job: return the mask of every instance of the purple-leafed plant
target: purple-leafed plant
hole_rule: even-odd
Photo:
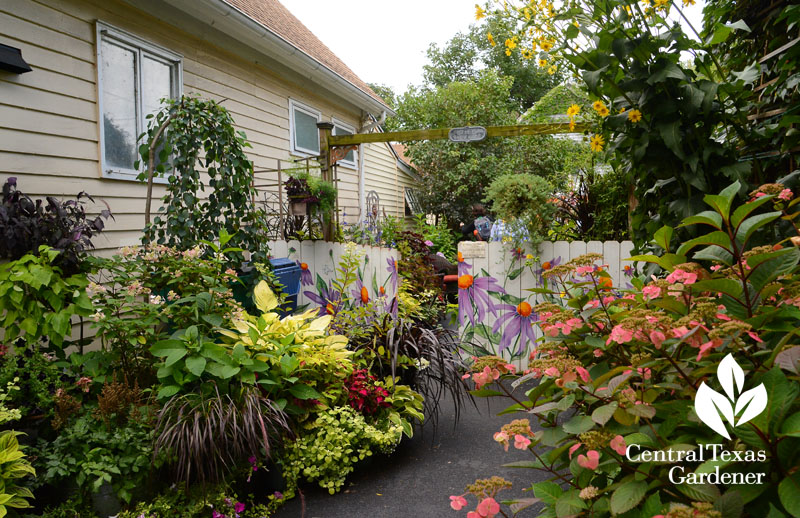
[[[80,271],[86,251],[94,247],[92,238],[104,229],[104,219],[113,218],[108,205],[95,218],[87,217],[84,198],[94,202],[93,198],[84,192],[80,192],[74,200],[61,201],[51,196],[35,200],[18,190],[16,177],[8,177],[2,189],[2,203],[0,203],[0,259],[16,260],[29,253],[38,255],[40,245],[47,245],[60,252],[56,262],[66,276]]]
[[[154,457],[163,452],[168,454],[176,479],[185,483],[198,482],[204,485],[219,482],[238,467],[247,464],[249,458],[268,459],[274,442],[284,435],[291,433],[286,414],[276,405],[262,396],[256,387],[243,387],[240,393],[232,396],[218,390],[175,395],[159,411],[155,434]]]

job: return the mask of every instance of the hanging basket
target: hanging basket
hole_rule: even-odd
[[[301,201],[290,200],[289,207],[289,211],[292,216],[306,216],[308,212],[308,207],[307,202]]]

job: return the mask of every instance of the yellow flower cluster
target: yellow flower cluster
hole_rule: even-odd
[[[638,123],[642,119],[642,115],[640,110],[636,109],[632,109],[628,114],[628,120],[634,123]]]
[[[567,110],[567,115],[569,118],[570,130],[574,132],[575,126],[575,118],[580,111],[580,106],[576,104],[572,104]]]
[[[593,108],[598,115],[603,118],[609,115],[609,110],[602,100],[598,100],[593,103]]]
[[[480,20],[486,16],[486,14],[485,10],[481,8],[478,4],[475,4],[476,14],[475,13],[475,18],[476,20]]]

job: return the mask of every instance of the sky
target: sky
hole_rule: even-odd
[[[467,31],[470,24],[474,22],[475,0],[406,0],[402,2],[383,0],[280,0],[290,11],[364,81],[388,85],[396,92],[404,92],[408,84],[422,84],[422,67],[428,62],[425,53],[430,43],[435,42],[441,46],[460,31]]]
[[[431,43],[436,43],[441,47],[458,32],[468,32],[470,24],[475,23],[475,0],[406,0],[402,2],[382,0],[280,0],[288,9],[365,82],[388,85],[397,93],[403,93],[409,84],[421,85],[423,66],[428,63],[425,52]],[[698,30],[701,25],[702,0],[684,11]]]

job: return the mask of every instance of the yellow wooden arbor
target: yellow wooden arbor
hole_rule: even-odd
[[[350,150],[355,149],[361,144],[371,143],[450,139],[454,141],[467,143],[494,137],[515,137],[533,135],[574,133],[583,132],[588,126],[584,124],[575,124],[571,128],[569,123],[560,123],[502,126],[428,129],[378,133],[370,133],[332,136],[333,124],[326,122],[316,124],[320,130],[320,162],[323,181],[332,181],[332,166],[347,155]],[[331,240],[334,234],[333,220],[331,217],[323,228],[323,236],[325,240]]]

